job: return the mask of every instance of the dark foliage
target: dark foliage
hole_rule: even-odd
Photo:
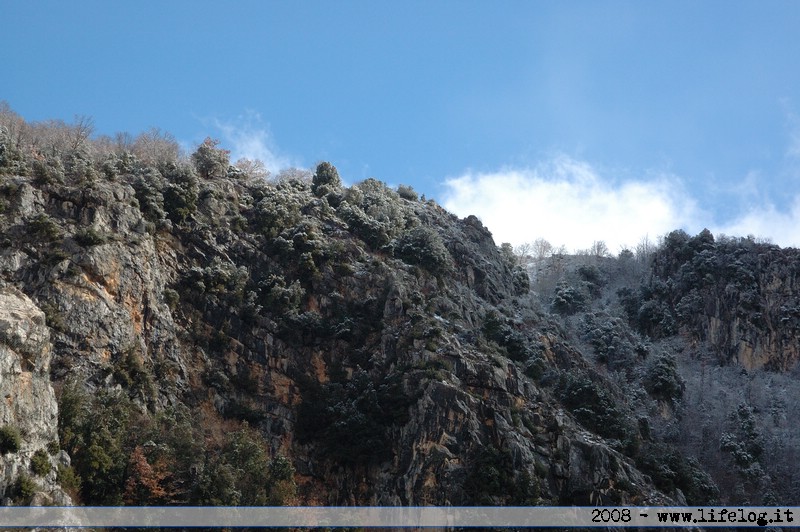
[[[222,177],[228,172],[230,151],[218,147],[220,141],[207,137],[192,155],[191,158],[199,174],[205,178]]]
[[[583,320],[582,329],[585,338],[594,349],[596,360],[610,369],[615,371],[632,368],[636,361],[645,357],[648,353],[648,348],[641,338],[631,332],[623,320],[612,316],[604,312],[596,312],[594,313],[587,313]]]
[[[709,475],[703,471],[699,463],[691,458],[687,458],[677,449],[669,444],[652,442],[648,442],[643,444],[635,458],[637,466],[644,472],[650,475],[657,487],[667,493],[673,493],[676,488],[681,489],[690,505],[713,505],[719,502],[719,490]]]
[[[533,354],[533,350],[529,347],[527,338],[525,334],[496,312],[492,311],[488,312],[484,320],[483,331],[487,338],[496,342],[501,346],[505,348],[510,358],[517,361],[522,362],[527,361]]]
[[[184,407],[166,410],[156,416],[141,412],[126,396],[105,392],[93,397],[71,383],[60,393],[59,432],[63,447],[70,453],[73,461],[70,470],[58,470],[65,487],[75,489],[84,503],[103,505],[115,504],[254,505],[285,504],[294,494],[293,468],[284,457],[272,456],[264,437],[244,423],[221,439],[209,439],[201,434],[201,425],[210,428],[212,419],[200,424],[200,415]]]
[[[21,438],[18,428],[9,425],[5,425],[0,428],[0,455],[4,455],[8,453],[15,453],[20,450]]]
[[[334,166],[328,162],[322,162],[317,166],[316,171],[312,179],[312,192],[315,196],[320,197],[335,191],[341,188],[341,181],[338,172]]]
[[[465,496],[469,505],[487,506],[498,505],[525,506],[537,504],[540,494],[539,478],[525,470],[519,470],[510,452],[505,449],[500,449],[490,444],[481,447],[473,458],[464,485]]]
[[[421,266],[436,275],[445,274],[451,267],[452,259],[439,234],[434,230],[428,227],[416,227],[403,233],[394,241],[392,246],[394,254],[406,262]]]
[[[569,315],[588,308],[588,298],[585,292],[580,288],[570,285],[565,282],[561,282],[556,288],[551,305],[553,310],[560,314]]]
[[[377,386],[366,371],[357,371],[350,380],[325,384],[307,383],[304,403],[298,408],[297,438],[303,442],[317,442],[324,457],[342,464],[377,463],[390,459],[389,428],[405,422],[412,399],[403,391],[401,382],[396,378],[386,378]]]
[[[648,392],[654,397],[661,400],[670,402],[680,400],[683,396],[685,388],[685,383],[678,373],[677,368],[677,363],[674,355],[668,354],[662,354],[656,358],[646,374],[645,383]]]
[[[585,427],[604,437],[621,441],[627,453],[633,451],[638,443],[638,433],[633,422],[627,418],[624,411],[618,404],[618,400],[598,382],[592,380],[587,374],[562,372],[559,377],[556,392],[560,400]]]

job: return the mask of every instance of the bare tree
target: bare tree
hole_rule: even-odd
[[[259,159],[240,158],[234,165],[234,166],[242,171],[247,178],[256,179],[263,179],[265,180],[269,178],[270,174],[269,170],[267,170],[263,162]]]
[[[532,243],[528,242],[529,243],[524,243],[516,246],[515,251],[516,254],[522,256],[527,256],[531,255],[532,251]]]
[[[540,261],[550,256],[554,253],[554,247],[550,242],[543,238],[538,238],[531,244],[532,248],[532,253],[535,260]]]
[[[30,124],[29,146],[33,151],[49,155],[62,155],[90,148],[88,141],[94,131],[94,121],[89,117],[81,115],[76,115],[74,123],[68,124],[61,120],[51,120]]]
[[[154,166],[160,163],[173,162],[179,160],[180,148],[174,136],[157,128],[151,128],[151,129],[138,135],[133,143],[131,152],[141,161],[149,165]]]
[[[134,140],[131,134],[127,132],[117,132],[114,137],[114,144],[115,144],[117,153],[120,154],[126,152],[132,152],[133,150]]]
[[[276,177],[276,180],[280,181],[287,180],[294,180],[311,182],[313,176],[312,172],[308,170],[292,167],[281,170]]]
[[[23,118],[11,109],[7,102],[0,100],[0,126],[4,131],[9,142],[19,150],[26,144],[26,140],[29,136],[28,131],[28,126]]]
[[[517,246],[513,250],[519,264],[526,267],[530,265],[533,260],[532,253],[532,243],[524,243]]]
[[[95,128],[94,121],[92,117],[85,115],[75,115],[73,123],[67,126],[66,132],[68,141],[68,146],[71,151],[77,151],[78,149],[86,147],[89,139],[94,132]]]
[[[28,123],[19,115],[11,109],[7,102],[3,101],[0,104],[0,127],[3,127],[11,143],[17,148],[31,150],[35,152],[48,152],[52,154],[64,154],[90,148],[88,142],[94,131],[94,122],[91,117],[84,115],[75,115],[73,123],[68,124],[61,120],[51,120],[35,123]]]
[[[600,240],[601,241],[594,241],[591,246],[589,250],[589,254],[595,257],[601,258],[602,257],[606,257],[610,255],[609,249],[604,241]]]
[[[648,235],[645,235],[635,247],[635,255],[637,262],[642,263],[647,263],[655,251],[657,246],[650,240]]]

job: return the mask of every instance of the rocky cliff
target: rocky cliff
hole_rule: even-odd
[[[148,504],[317,504],[438,505],[794,503],[798,496],[791,415],[800,392],[791,372],[796,363],[796,252],[746,240],[673,232],[654,253],[539,257],[533,280],[508,245],[499,246],[475,216],[460,219],[406,187],[390,188],[373,178],[345,187],[332,164],[269,178],[253,164],[230,165],[227,152],[209,139],[187,158],[169,138],[148,133],[129,143],[87,139],[59,124],[29,129],[13,115],[15,129],[0,127],[0,382],[4,392],[0,430],[3,469],[0,492],[7,503]]]
[[[693,237],[679,230],[668,235],[655,257],[651,279],[639,291],[639,299],[628,299],[632,317],[643,330],[654,336],[662,336],[681,332],[689,337],[693,343],[711,351],[721,364],[735,363],[749,370],[765,368],[785,372],[795,367],[800,359],[797,335],[800,330],[800,310],[798,298],[798,276],[800,272],[800,252],[795,249],[782,249],[770,243],[758,242],[751,238],[716,238],[706,230]]]
[[[553,256],[539,264],[534,285],[545,305],[561,318],[566,334],[596,368],[605,368],[610,376],[625,386],[628,403],[653,440],[652,446],[673,445],[673,451],[662,447],[659,462],[638,454],[637,463],[661,486],[670,485],[683,467],[677,464],[662,468],[680,455],[699,461],[718,487],[720,500],[725,503],[750,504],[793,503],[800,499],[795,456],[800,450],[793,413],[800,405],[800,384],[798,376],[797,268],[798,250],[786,249],[753,238],[715,237],[707,230],[693,237],[680,230],[671,233],[650,253],[623,252],[616,258],[585,255],[575,257]],[[683,483],[681,489],[691,491],[695,481]],[[642,400],[645,396],[657,400],[657,405]]]
[[[31,168],[30,175],[5,175],[2,186],[0,271],[8,286],[9,301],[30,309],[19,330],[33,330],[7,371],[21,375],[9,385],[19,390],[36,375],[38,385],[8,397],[5,423],[21,431],[21,454],[58,441],[48,372],[57,388],[63,389],[58,429],[60,444],[50,444],[48,460],[73,456],[71,489],[81,503],[244,503],[243,488],[249,480],[231,464],[236,433],[261,450],[256,456],[269,460],[264,500],[318,504],[661,504],[681,500],[682,494],[664,495],[636,468],[635,451],[644,440],[636,424],[620,409],[614,430],[603,435],[586,408],[582,423],[573,412],[580,409],[580,397],[570,403],[551,387],[564,384],[587,398],[620,394],[593,369],[528,295],[528,279],[513,257],[503,253],[477,218],[459,219],[407,190],[401,195],[372,179],[348,188],[342,186],[332,166],[320,165],[314,178],[253,179],[226,166],[221,171],[174,161],[153,166],[115,155],[80,173]],[[209,486],[230,475],[230,490]]]
[[[60,464],[69,466],[69,457],[58,449],[57,420],[57,404],[50,378],[51,344],[43,313],[25,294],[10,286],[1,286],[0,291],[0,393],[3,398],[0,407],[0,490],[9,504],[12,497],[20,501],[41,505],[53,504],[60,505],[71,504],[71,500],[56,483],[56,467]],[[56,451],[52,457],[48,449]],[[33,469],[37,474],[28,474]]]

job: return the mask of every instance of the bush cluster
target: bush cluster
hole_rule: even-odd
[[[320,197],[336,192],[341,188],[341,181],[338,172],[334,166],[328,162],[322,162],[316,167],[316,171],[312,178],[312,192],[315,196]]]
[[[17,478],[10,490],[11,497],[17,505],[29,505],[38,488],[36,484],[32,478],[23,472]]]
[[[614,317],[605,312],[586,313],[582,321],[581,331],[584,338],[593,348],[597,361],[615,371],[630,368],[637,360],[645,357],[648,352],[648,348],[644,341],[632,332],[623,320]]]
[[[472,458],[464,484],[464,490],[467,504],[471,505],[490,506],[502,505],[523,506],[536,505],[539,501],[541,488],[538,477],[519,467],[515,462],[510,452],[506,449],[500,449],[491,443],[481,447]]]
[[[227,174],[229,166],[229,159],[230,151],[219,148],[219,141],[208,136],[192,155],[191,159],[200,175],[205,178],[221,177]]]
[[[15,426],[5,425],[0,428],[0,455],[4,455],[10,453],[15,453],[19,451],[21,443],[21,437],[19,431]]]
[[[560,373],[556,390],[559,399],[570,411],[581,424],[601,436],[621,442],[626,452],[630,454],[638,444],[638,432],[631,421],[610,392],[597,381],[592,380],[588,375],[572,371]]]
[[[487,338],[496,342],[507,351],[509,358],[516,361],[525,362],[532,356],[533,352],[529,346],[526,335],[522,332],[518,330],[505,318],[495,311],[488,311],[483,324],[483,331]]]
[[[441,275],[447,273],[452,267],[452,259],[439,234],[431,227],[419,226],[404,232],[392,243],[393,254],[409,264],[418,265],[435,275]]]
[[[304,386],[304,402],[299,406],[296,433],[299,441],[308,443],[313,442],[318,444],[323,457],[342,464],[363,463],[367,464],[380,463],[391,457],[388,453],[391,448],[388,430],[394,425],[400,425],[407,419],[411,398],[407,396],[397,378],[388,377],[377,385],[366,371],[357,371],[350,380],[343,379],[320,385],[315,382],[306,382]]]
[[[690,335],[694,341],[710,340],[710,323],[717,320],[729,327],[716,336],[709,346],[722,363],[727,363],[738,349],[731,343],[736,338],[754,338],[762,335],[765,329],[779,327],[783,334],[777,336],[778,350],[789,349],[790,338],[800,331],[800,302],[791,291],[775,290],[774,279],[794,279],[800,272],[800,251],[791,248],[785,249],[750,238],[715,238],[709,231],[705,230],[692,238],[681,230],[670,233],[654,255],[652,275],[636,289],[624,288],[618,291],[619,299],[629,321],[638,331],[655,339],[667,337],[680,332]],[[785,370],[780,361],[774,361],[778,369]]]
[[[651,442],[645,442],[635,457],[637,467],[652,478],[655,485],[665,493],[673,493],[676,488],[680,489],[686,497],[687,503],[695,505],[713,505],[719,502],[719,490],[709,475],[703,471],[698,462],[692,458],[687,458],[673,446],[665,443]]]
[[[37,476],[45,476],[51,471],[52,467],[48,454],[45,450],[39,449],[34,454],[31,460],[31,469]]]
[[[653,364],[649,368],[645,377],[645,386],[647,390],[654,398],[669,402],[679,401],[683,396],[685,388],[685,383],[678,373],[676,360],[674,354],[661,354],[655,359]]]
[[[259,432],[243,423],[233,430],[214,429],[212,419],[192,411],[185,407],[168,408],[158,414],[146,414],[124,395],[105,390],[91,396],[74,383],[70,383],[62,390],[59,400],[59,431],[62,444],[72,458],[72,469],[59,468],[59,478],[66,489],[76,490],[83,504],[108,505],[144,505],[163,504],[198,505],[267,505],[286,504],[293,498],[295,489],[293,468],[285,458],[272,454],[268,443]],[[209,438],[202,428],[219,431],[224,437]]]
[[[577,287],[572,286],[563,280],[556,287],[553,298],[551,303],[551,307],[556,313],[564,315],[569,315],[588,309],[589,300],[584,291]]]
[[[387,245],[391,240],[410,227],[415,221],[415,217],[412,212],[400,199],[398,193],[390,189],[383,183],[374,179],[370,178],[347,189],[343,195],[343,201],[337,209],[337,214],[347,223],[350,230],[365,242],[373,249],[379,249]]]

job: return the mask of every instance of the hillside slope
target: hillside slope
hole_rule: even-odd
[[[544,307],[549,308],[590,364],[623,387],[630,407],[640,420],[647,420],[648,430],[658,445],[669,444],[682,455],[699,461],[715,482],[722,503],[749,504],[793,504],[800,499],[797,461],[800,445],[792,413],[800,406],[800,382],[797,378],[797,252],[750,238],[715,237],[707,230],[693,237],[682,231],[673,231],[647,253],[623,252],[617,257],[555,255],[533,262],[533,287]],[[640,459],[640,463],[660,486],[669,485],[675,470],[649,469]]]
[[[147,504],[305,504],[438,505],[795,503],[800,495],[796,482],[798,444],[790,418],[800,393],[795,376],[796,252],[746,240],[670,233],[657,249],[638,254],[539,257],[531,270],[472,215],[462,220],[404,186],[395,190],[372,178],[345,188],[332,164],[320,163],[313,174],[297,170],[269,178],[252,160],[230,165],[227,152],[209,138],[186,158],[169,137],[150,132],[128,142],[89,138],[83,131],[60,123],[30,124],[0,112],[0,296],[9,302],[0,312],[0,386],[10,389],[0,422],[0,493],[8,503]]]
[[[77,501],[87,504],[127,503],[244,504],[266,503],[360,504],[567,504],[672,502],[633,463],[642,435],[623,408],[615,406],[613,387],[597,374],[528,295],[528,278],[512,256],[500,251],[477,218],[459,219],[405,188],[399,193],[372,179],[344,189],[332,165],[320,164],[312,180],[300,176],[266,182],[227,165],[225,152],[208,141],[188,160],[143,161],[128,153],[51,155],[27,158],[7,147],[0,193],[2,197],[0,271],[5,283],[24,292],[45,314],[53,353],[51,376],[60,398],[59,441],[47,452],[67,451],[73,463],[60,477]],[[610,411],[591,411],[598,397]],[[584,409],[583,425],[569,412]],[[571,396],[550,389],[558,384]]]

